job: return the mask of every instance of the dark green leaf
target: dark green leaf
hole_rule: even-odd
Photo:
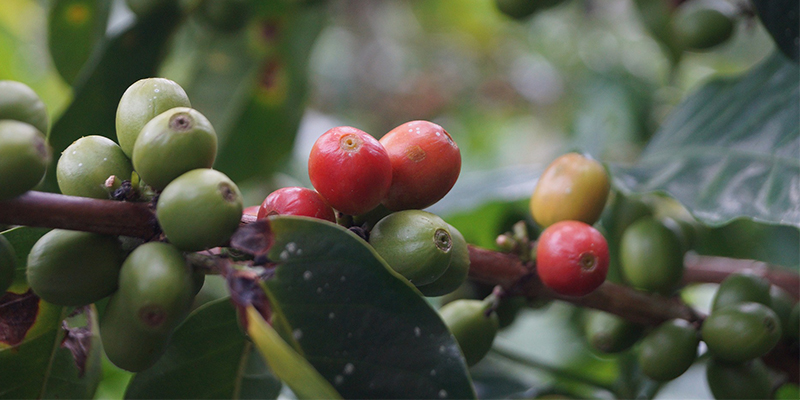
[[[93,51],[104,38],[111,2],[104,0],[56,0],[51,5],[48,20],[48,46],[53,63],[59,73],[66,82],[70,84],[74,83],[82,68],[88,61]]]
[[[271,220],[275,241],[269,256],[279,262],[275,276],[266,283],[267,293],[273,308],[276,329],[346,398],[475,398],[465,363],[457,344],[436,312],[411,284],[392,271],[362,239],[342,227],[321,221],[299,217],[279,217]]]
[[[253,306],[249,306],[246,310],[248,323],[248,334],[255,344],[257,348],[280,378],[291,388],[295,396],[299,399],[340,399],[341,397],[327,380],[320,375],[310,363],[284,341],[271,325],[267,323]]]
[[[268,370],[263,360],[239,328],[236,311],[227,297],[207,304],[193,312],[174,334],[164,356],[151,368],[135,375],[127,389],[126,398],[248,399],[252,398],[275,399],[280,391],[281,384]]]
[[[79,368],[73,353],[63,345],[66,331],[62,329],[62,320],[67,317],[66,308],[46,303],[28,291],[19,295],[8,292],[0,301],[0,397],[13,399],[26,398],[58,397],[67,398],[92,398],[100,377],[101,355],[96,314],[96,310],[92,306],[81,325],[86,328],[86,335],[82,338],[85,354],[78,358],[82,368]]]
[[[304,109],[308,90],[307,73],[308,59],[315,40],[324,25],[324,7],[298,6],[279,17],[260,16],[257,20],[258,32],[252,44],[266,55],[256,64],[247,81],[247,97],[238,119],[231,125],[230,130],[221,135],[221,148],[215,166],[237,181],[253,177],[266,177],[280,167],[290,154]]]
[[[14,249],[16,260],[16,269],[14,282],[10,290],[18,292],[24,291],[28,288],[25,274],[28,254],[35,243],[45,234],[51,230],[47,228],[20,227],[16,227],[1,233],[11,244]]]
[[[699,220],[710,225],[722,225],[737,218],[747,218],[764,223],[800,226],[800,140],[797,112],[800,107],[799,68],[777,53],[743,76],[711,81],[681,103],[653,138],[638,164],[632,167],[611,166],[616,185],[627,192],[663,192],[677,199]]]
[[[779,49],[788,57],[797,62],[800,58],[800,19],[798,18],[800,6],[800,2],[793,0],[753,0],[753,3],[762,22],[775,41]]]
[[[167,7],[161,9],[146,18],[140,19],[131,27],[108,39],[101,54],[93,58],[94,65],[86,65],[92,70],[81,73],[81,81],[75,83],[75,98],[64,113],[53,125],[48,138],[56,157],[75,140],[83,136],[92,135],[101,135],[116,140],[115,125],[116,108],[120,98],[129,85],[142,78],[153,76],[168,38],[180,20],[178,10]],[[45,179],[43,190],[58,191],[55,173],[56,162],[52,162]]]

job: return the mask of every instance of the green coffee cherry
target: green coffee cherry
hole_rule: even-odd
[[[637,342],[642,336],[644,332],[644,326],[636,324],[616,315],[597,310],[587,310],[585,325],[584,329],[586,337],[590,345],[595,349],[604,353],[618,353],[627,350]]]
[[[12,246],[4,236],[0,235],[0,297],[10,287],[13,282],[15,275],[15,254]]]
[[[713,310],[703,324],[701,332],[703,341],[707,344],[710,353],[715,357],[728,362],[744,362],[765,355],[777,344],[781,336],[782,331],[778,317],[772,310],[763,304],[751,302],[745,302],[725,307],[717,310]]]
[[[169,110],[156,116],[143,127],[135,143],[132,158],[134,168],[142,179],[152,187],[158,190],[162,190],[174,179],[186,172],[200,168],[211,168],[215,160],[217,149],[217,136],[209,121],[199,112],[191,108],[180,107]]]
[[[643,373],[652,379],[659,381],[668,381],[676,378],[686,372],[696,359],[699,342],[698,332],[688,321],[680,319],[674,319],[661,324],[642,339],[638,359]]]
[[[30,124],[13,120],[1,120],[0,125],[0,200],[16,197],[33,188],[40,182],[50,162],[51,152],[44,136],[37,128]]]
[[[759,358],[746,363],[729,363],[711,358],[707,364],[706,375],[709,388],[716,399],[766,399],[771,398],[771,381],[767,370],[763,362]]]
[[[381,257],[388,263],[391,268],[407,279],[416,286],[428,285],[444,275],[450,264],[453,252],[453,236],[450,231],[450,226],[439,217],[431,213],[419,210],[406,210],[391,214],[378,222],[370,233],[369,242]]]
[[[119,368],[133,372],[142,371],[152,366],[165,353],[169,340],[170,335],[161,333],[140,330],[135,327],[134,315],[116,293],[110,299],[100,323],[100,333],[104,351],[110,361]]]
[[[168,243],[150,242],[140,246],[130,254],[123,264],[119,278],[119,289],[116,295],[133,314],[133,320],[139,330],[168,335],[187,315],[192,302],[195,285],[191,269],[178,249]]]
[[[178,84],[170,80],[162,78],[148,78],[137,81],[124,92],[119,102],[116,114],[116,130],[117,138],[121,148],[128,158],[132,158],[134,145],[143,127],[154,117],[170,109],[177,107],[191,107],[187,94]],[[129,5],[133,9],[132,3],[156,3],[152,0],[129,0]],[[163,2],[165,0],[155,0]]]
[[[29,87],[23,83],[14,81],[4,80],[0,82],[0,120],[14,120],[27,123],[33,126],[40,132],[45,133],[48,131],[48,118],[46,106],[35,92]]]
[[[777,315],[780,321],[782,329],[782,338],[790,338],[791,332],[788,331],[791,329],[791,316],[792,310],[796,302],[794,298],[789,293],[777,286],[771,284],[770,291],[771,302],[770,307]]]
[[[68,195],[101,199],[107,199],[111,196],[110,189],[106,187],[106,182],[111,175],[115,176],[121,180],[130,180],[133,169],[131,163],[120,147],[114,142],[106,137],[94,135],[80,138],[66,148],[59,159],[56,171],[59,188],[63,194]]]
[[[457,300],[443,306],[439,311],[443,320],[459,344],[468,366],[472,366],[484,358],[490,349],[499,328],[498,316],[493,311],[487,316],[487,312],[491,306],[489,303],[477,300]]]
[[[750,273],[736,273],[728,276],[721,282],[713,300],[712,306],[712,310],[716,310],[731,305],[744,302],[755,302],[769,306],[771,305],[770,288],[770,284],[768,280]]]
[[[417,287],[423,295],[431,297],[436,296],[441,296],[452,292],[462,285],[466,280],[469,270],[470,262],[469,253],[466,240],[460,232],[454,227],[448,224],[449,231],[451,234],[452,246],[450,263],[443,275],[434,281],[426,285]]]
[[[111,294],[116,290],[119,273],[124,257],[121,245],[116,237],[91,233],[55,229],[40,238],[33,246],[28,256],[26,272],[28,283],[33,291],[44,300],[54,304],[66,306],[79,306],[93,303]]]
[[[621,268],[626,281],[636,288],[668,295],[672,293],[680,283],[683,273],[683,251],[681,243],[674,233],[658,221],[652,218],[647,217],[638,220],[627,228],[621,239],[620,248],[620,256]]]
[[[210,169],[198,169],[183,174],[170,183],[160,195],[156,209],[157,219],[168,240],[180,249],[186,251],[197,251],[222,245],[229,240],[234,231],[238,228],[243,209],[242,196],[237,186],[223,173]]]
[[[728,12],[708,6],[707,3],[700,2],[696,4],[686,4],[678,8],[673,23],[675,35],[680,45],[689,50],[705,50],[723,43],[730,39],[734,31],[734,21]],[[727,4],[719,3],[726,6]]]

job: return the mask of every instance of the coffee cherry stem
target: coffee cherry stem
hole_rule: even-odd
[[[644,293],[627,287],[607,282],[600,286],[595,292],[583,297],[560,296],[545,288],[536,276],[534,262],[525,262],[517,255],[484,249],[469,245],[471,265],[469,275],[472,280],[493,285],[498,285],[509,293],[521,293],[531,299],[540,298],[560,299],[580,306],[598,309],[616,314],[635,322],[654,325],[676,317],[698,323],[703,318],[690,307],[673,298]],[[151,239],[161,233],[150,204],[84,198],[43,192],[31,191],[18,197],[0,202],[0,224],[56,228]],[[688,254],[685,260],[686,270],[683,283],[695,282],[718,283],[732,273],[745,269],[752,269],[797,298],[800,285],[800,276],[756,261]],[[243,224],[249,223],[253,220],[245,215],[242,219]]]

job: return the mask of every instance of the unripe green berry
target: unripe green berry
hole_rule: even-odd
[[[200,168],[211,168],[215,160],[217,149],[217,136],[209,121],[199,112],[191,108],[178,107],[169,110],[153,118],[143,127],[134,147],[132,160],[134,168],[142,179],[152,187],[158,190],[162,190],[174,179],[186,172]]]
[[[757,359],[744,363],[727,363],[713,358],[707,363],[706,375],[709,388],[716,399],[766,399],[771,398],[772,385],[769,373],[761,360]]]
[[[157,219],[168,240],[178,248],[185,251],[197,251],[222,245],[229,240],[234,231],[238,228],[243,209],[242,196],[237,186],[223,173],[210,169],[196,169],[180,176],[171,182],[160,195],[156,209]]]
[[[778,317],[772,310],[763,304],[751,302],[733,304],[713,311],[703,323],[701,332],[703,341],[707,344],[710,353],[715,357],[728,362],[744,362],[764,355],[776,345],[781,337],[782,331]]]
[[[586,315],[585,334],[590,345],[595,349],[601,352],[610,354],[617,353],[627,350],[637,342],[642,336],[644,332],[644,326],[636,324],[616,315],[597,310],[589,310]]]
[[[771,305],[770,288],[770,284],[768,280],[750,273],[736,273],[728,276],[719,285],[712,304],[712,310],[716,310],[731,305],[744,302],[755,302],[769,306]]]
[[[33,188],[41,181],[50,162],[51,151],[43,134],[31,124],[13,120],[1,120],[0,125],[0,200],[16,197]]]
[[[431,213],[419,210],[407,210],[391,214],[379,221],[371,231],[369,239],[371,245],[393,270],[403,276],[416,286],[426,285],[433,282],[444,274],[450,264],[452,254],[453,242],[450,226],[439,217]]]
[[[680,283],[683,273],[683,248],[677,236],[659,221],[649,217],[645,217],[638,220],[627,228],[622,236],[620,244],[620,259],[621,267],[625,280],[633,286],[643,290],[661,293],[667,295],[672,293]]]
[[[645,375],[655,380],[662,381],[668,381],[676,378],[686,372],[696,359],[699,340],[698,332],[688,321],[681,319],[674,319],[663,323],[648,334],[641,342],[639,356],[639,363]]]
[[[443,320],[455,337],[463,353],[468,366],[472,366],[484,358],[490,349],[499,328],[499,321],[495,312],[488,313],[490,304],[477,300],[467,300],[463,299],[454,301],[443,306],[439,311]]]
[[[466,241],[462,234],[454,227],[448,224],[449,230],[451,234],[452,244],[450,263],[443,275],[438,278],[434,281],[426,285],[418,286],[418,290],[425,296],[442,296],[452,292],[458,288],[465,282],[468,275],[470,263],[469,252]]]
[[[770,307],[776,314],[780,320],[783,334],[782,333],[782,338],[791,338],[791,317],[792,309],[797,301],[793,298],[789,293],[777,286],[771,284],[770,292],[771,302]]]
[[[28,283],[35,294],[50,303],[66,306],[79,306],[93,303],[111,294],[116,290],[119,272],[124,256],[121,245],[116,237],[91,233],[55,229],[41,237],[33,246],[28,256],[26,272]]]
[[[120,99],[116,113],[116,130],[117,138],[121,148],[128,158],[132,158],[134,145],[143,127],[154,117],[170,109],[177,107],[191,107],[187,94],[178,84],[170,80],[162,78],[148,78],[137,81],[126,90]],[[151,0],[145,1],[132,1],[128,3],[155,3]]]
[[[27,123],[33,126],[44,134],[48,131],[48,118],[46,106],[35,92],[28,86],[20,82],[5,80],[0,81],[0,120],[14,120]]]
[[[106,137],[94,135],[80,138],[64,150],[57,164],[57,182],[62,193],[66,195],[104,199],[108,199],[110,195],[106,182],[110,176],[115,176],[121,180],[130,180],[133,169],[131,162],[117,144]]]

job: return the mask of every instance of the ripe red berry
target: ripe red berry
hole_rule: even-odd
[[[380,142],[388,152],[392,167],[392,182],[388,196],[382,203],[391,210],[421,209],[434,204],[447,194],[458,178],[461,167],[460,150],[448,133],[439,125],[426,121],[411,121],[396,127],[381,138]]]
[[[603,283],[606,277],[609,263],[609,255],[607,242],[600,232],[588,224],[578,221],[562,221],[549,226],[540,236],[537,246],[537,271],[541,280],[545,285],[559,294],[571,296],[583,296],[593,291]]]
[[[345,214],[358,215],[369,211],[378,206],[388,193],[392,177],[392,166],[387,152],[377,140],[365,132],[349,126],[334,127],[324,133],[314,144],[310,153],[308,167],[310,180],[313,186],[332,207]]]
[[[336,223],[334,211],[316,191],[301,187],[285,187],[272,192],[266,198],[258,209],[257,219],[261,219],[266,218],[271,215],[292,215],[313,217],[330,221]]]

